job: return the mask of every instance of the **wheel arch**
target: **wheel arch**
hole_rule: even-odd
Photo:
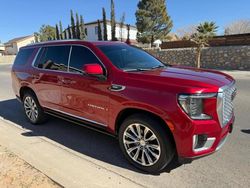
[[[38,99],[36,94],[35,93],[33,89],[27,86],[22,86],[19,91],[20,100],[23,101],[23,96],[24,98],[25,93],[30,92],[33,94],[34,94],[34,96]]]
[[[166,132],[170,137],[171,140],[174,147],[175,149],[176,147],[175,140],[172,131],[170,129],[168,124],[158,115],[154,113],[150,112],[146,110],[134,108],[128,108],[124,109],[120,112],[119,113],[116,119],[115,124],[115,134],[118,135],[119,130],[122,123],[126,118],[134,114],[145,114],[153,118],[159,122],[159,125],[163,127]]]

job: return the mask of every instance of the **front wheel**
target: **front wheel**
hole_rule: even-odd
[[[133,115],[127,118],[122,124],[119,131],[119,141],[121,149],[124,154],[129,161],[136,167],[144,171],[152,173],[160,172],[163,169],[170,163],[174,155],[173,145],[169,136],[157,120],[148,116],[141,114],[136,114],[138,115]]]

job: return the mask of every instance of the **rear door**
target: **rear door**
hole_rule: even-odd
[[[82,71],[85,64],[92,64],[96,63],[100,64],[103,68],[105,73],[105,68],[98,58],[96,56],[89,48],[82,46],[72,46],[71,54],[69,64],[69,73],[64,75],[63,79],[62,94],[62,105],[63,111],[82,119],[104,126],[108,125],[108,109],[109,105],[108,88],[110,85],[110,81],[106,80],[100,80],[95,77],[87,75]]]
[[[47,47],[43,47],[41,48],[34,65],[35,70],[33,74],[33,82],[35,86],[36,93],[38,97],[40,104],[45,107],[55,110],[60,110],[61,100],[61,88],[62,84],[60,75],[67,72],[68,63],[70,48],[70,46],[51,46]]]

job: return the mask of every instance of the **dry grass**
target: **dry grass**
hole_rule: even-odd
[[[19,188],[59,188],[60,186],[58,185],[46,176],[23,160],[6,149],[1,146],[0,147],[0,187],[9,188],[14,188],[12,187]]]

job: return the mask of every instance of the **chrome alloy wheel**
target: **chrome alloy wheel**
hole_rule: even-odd
[[[124,132],[123,137],[123,143],[127,153],[130,157],[130,158],[141,165],[146,166],[151,166],[155,164],[159,159],[161,154],[161,150],[159,141],[157,137],[154,133],[152,133],[154,132],[144,125],[138,123],[134,123],[134,124],[129,125]]]
[[[33,98],[32,98],[29,96],[27,96],[24,101],[24,106],[25,112],[28,118],[33,122],[35,122],[37,120],[38,116],[38,109],[36,103]]]

